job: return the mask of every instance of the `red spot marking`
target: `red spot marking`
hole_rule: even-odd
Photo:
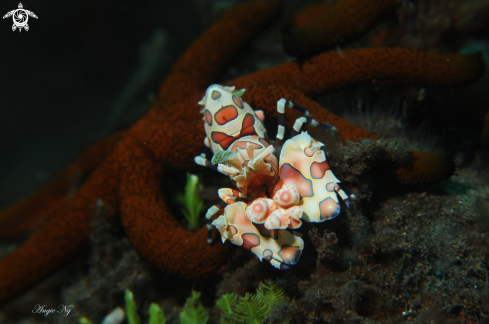
[[[244,141],[236,141],[231,148],[232,151],[237,152],[237,148],[246,149],[247,142],[253,145],[255,150],[263,148],[260,145],[252,142]]]
[[[205,119],[208,125],[211,126],[212,124],[212,117],[211,113],[207,110],[205,110]]]
[[[330,192],[334,192],[336,188],[336,187],[335,183],[331,182],[329,182],[328,184],[327,182],[326,189],[326,190]]]
[[[309,157],[312,157],[314,154],[314,152],[308,147],[307,146],[304,150],[305,155]]]
[[[229,225],[229,229],[232,234],[235,235],[239,232],[238,231],[236,227],[232,225]]]
[[[241,137],[249,135],[257,135],[255,130],[254,128],[254,124],[255,120],[254,116],[250,114],[246,114],[246,115],[243,121],[242,126],[241,133],[240,131],[239,137]]]
[[[320,215],[320,219],[322,220],[326,220],[331,219],[339,215],[340,211],[340,206],[333,199],[328,197],[319,203]]]
[[[312,197],[314,194],[311,181],[303,176],[300,171],[296,169],[288,163],[284,163],[280,169],[280,177],[284,183],[290,183],[294,185],[298,190],[300,197]]]
[[[221,93],[215,90],[213,90],[211,96],[213,100],[215,100],[221,97]]]
[[[285,203],[290,202],[291,198],[292,198],[289,192],[285,191],[281,193],[280,197],[281,201]]]
[[[258,246],[260,244],[260,240],[259,236],[253,233],[248,233],[241,235],[241,236],[243,240],[243,244],[242,247],[251,250],[251,248]]]
[[[238,111],[235,107],[230,105],[231,106],[226,106],[222,108],[216,112],[215,117],[216,122],[220,125],[223,125],[227,123],[232,120],[236,119],[238,115]]]
[[[324,176],[326,171],[330,169],[328,164],[327,161],[325,161],[320,163],[318,162],[314,162],[312,163],[310,168],[311,176],[315,179],[322,179]]]
[[[243,109],[244,107],[244,106],[242,102],[239,98],[234,95],[232,97],[233,101],[239,108]]]
[[[266,147],[270,146],[271,144],[267,142],[264,138],[259,138],[259,141]]]
[[[256,214],[260,214],[264,212],[264,206],[260,203],[255,203],[252,208],[253,212],[258,213]]]
[[[284,263],[289,265],[293,265],[297,263],[301,255],[302,251],[299,247],[287,245],[284,245],[278,253],[278,255],[282,258]]]
[[[228,147],[234,142],[235,138],[224,133],[216,131],[211,133],[211,137],[212,141],[220,145],[224,149],[222,150],[227,150]]]
[[[254,224],[254,225],[258,230],[259,231],[261,236],[264,237],[272,238],[276,240],[279,238],[279,234],[281,230],[277,230],[277,229],[270,230],[264,227],[264,224]]]
[[[263,258],[264,258],[269,261],[272,259],[273,253],[270,249],[265,249],[263,252]]]

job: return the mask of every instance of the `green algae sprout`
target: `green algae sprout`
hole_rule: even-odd
[[[199,179],[197,175],[187,173],[187,180],[183,194],[179,193],[175,199],[185,207],[181,210],[187,220],[190,231],[195,231],[199,228],[200,222],[200,215],[203,209],[203,203],[198,194],[202,191],[203,187],[201,183],[199,183]]]

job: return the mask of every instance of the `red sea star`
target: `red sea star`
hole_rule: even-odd
[[[120,215],[127,234],[137,250],[146,258],[165,272],[189,278],[199,277],[216,270],[223,262],[227,247],[221,244],[207,245],[205,226],[195,234],[186,231],[169,211],[160,187],[160,179],[173,168],[192,168],[193,157],[201,151],[204,132],[196,103],[201,97],[206,87],[215,81],[218,74],[243,43],[260,30],[264,24],[275,16],[279,1],[254,0],[231,10],[206,31],[177,62],[162,86],[150,111],[130,128],[115,135],[102,144],[89,151],[45,189],[15,206],[0,213],[0,223],[5,235],[13,226],[20,232],[29,228],[40,219],[50,215],[46,222],[24,243],[0,261],[0,303],[20,293],[62,267],[87,248],[89,224],[100,202],[111,206],[107,218]],[[316,96],[326,91],[346,86],[369,82],[373,79],[397,83],[416,83],[438,85],[455,85],[469,82],[477,77],[481,68],[480,59],[474,55],[437,54],[404,49],[380,49],[344,50],[342,58],[336,53],[322,54],[301,65],[290,63],[254,73],[227,83],[248,89],[244,99],[257,109],[264,109],[268,118],[273,118],[277,98],[285,97],[309,109],[320,122],[332,124],[337,127],[341,141],[378,137],[344,121],[305,96]],[[397,170],[400,182],[440,181],[453,173],[453,161],[415,152],[413,161]],[[70,199],[63,197],[72,189],[67,180],[78,167],[89,175]],[[415,169],[427,162],[435,164],[427,174],[417,174]],[[297,116],[292,112],[287,118],[287,126]],[[29,216],[25,216],[26,211],[33,211]],[[218,42],[227,46],[214,46]]]

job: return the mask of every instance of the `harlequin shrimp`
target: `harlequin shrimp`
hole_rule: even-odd
[[[264,116],[263,111],[255,111],[245,102],[240,99],[245,90],[235,91],[235,87],[223,87],[219,85],[212,85],[207,89],[205,97],[198,103],[203,106],[204,124],[206,135],[204,142],[206,146],[211,149],[214,154],[211,161],[206,160],[204,154],[195,158],[197,164],[215,169],[231,178],[235,184],[238,190],[227,188],[221,188],[218,192],[219,196],[223,202],[210,208],[205,216],[208,220],[227,204],[236,202],[233,198],[244,198],[253,199],[259,197],[266,197],[267,190],[272,190],[278,179],[278,162],[276,157],[272,154],[274,150],[281,142],[284,132],[283,119],[279,123],[279,131],[273,146],[269,142],[266,130],[263,124]],[[284,98],[278,107],[279,117],[284,115],[286,102]]]
[[[298,134],[303,124],[322,125],[310,118],[302,117],[296,120],[289,140],[285,144],[282,150],[279,167],[277,159],[273,154],[276,147],[281,144],[285,130],[285,107],[292,108],[308,114],[305,110],[284,99],[277,101],[278,121],[278,133],[272,146],[269,142],[266,130],[263,124],[264,116],[263,111],[255,111],[245,102],[240,99],[245,89],[236,91],[234,87],[225,87],[212,84],[199,104],[205,107],[202,109],[206,137],[203,143],[214,152],[211,162],[205,159],[205,154],[196,157],[195,162],[200,165],[212,168],[230,177],[238,190],[230,188],[222,188],[217,191],[222,202],[210,207],[206,214],[209,233],[208,239],[211,243],[212,224],[219,230],[223,243],[227,238],[234,244],[245,247],[257,255],[261,260],[264,258],[277,268],[285,269],[297,262],[303,250],[303,242],[298,233],[292,233],[286,229],[298,229],[302,223],[301,219],[312,222],[320,222],[338,216],[340,209],[337,192],[349,207],[349,195],[338,186],[339,181],[328,168],[324,152],[319,149],[322,144],[313,139],[306,133]],[[224,213],[210,224],[210,219],[224,207]]]
[[[267,230],[260,224],[253,224],[246,212],[247,207],[244,202],[240,201],[229,205],[224,209],[224,215],[219,216],[212,224],[219,230],[223,243],[228,239],[234,244],[250,250],[261,260],[266,259],[276,268],[284,270],[297,263],[304,247],[304,241],[295,233],[293,234],[286,230]]]
[[[295,192],[297,190],[300,201],[296,204],[303,209],[302,219],[308,222],[321,222],[332,219],[340,214],[339,195],[342,199],[348,208],[350,205],[350,197],[354,198],[354,195],[339,186],[340,182],[329,168],[324,151],[319,148],[325,145],[315,140],[306,132],[302,133],[286,141],[282,149],[280,156],[280,168],[279,166],[280,179],[274,187],[274,200],[278,200],[281,194],[281,190],[286,187],[292,187]]]

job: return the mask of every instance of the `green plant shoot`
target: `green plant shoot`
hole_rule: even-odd
[[[286,300],[285,292],[277,286],[275,282],[271,281],[267,281],[260,284],[255,295],[247,293],[244,297],[238,297],[233,294],[224,294],[216,303],[222,312],[221,323],[226,324],[236,323],[257,324],[262,323],[273,305],[283,302]]]
[[[180,324],[206,324],[208,320],[208,314],[202,305],[199,300],[201,294],[200,292],[192,291],[192,295],[187,299],[184,308],[180,314]]]
[[[149,311],[149,316],[150,316],[149,320],[149,324],[165,324],[166,322],[163,312],[159,306],[155,303],[151,303]]]
[[[176,198],[178,202],[183,205],[182,211],[189,225],[189,231],[195,231],[199,228],[200,222],[200,215],[203,209],[203,201],[199,198],[199,194],[203,187],[199,182],[198,176],[187,173],[187,179],[184,194],[178,194]]]
[[[129,324],[141,324],[140,316],[138,315],[136,306],[133,294],[128,288],[125,293],[126,314],[127,318]]]

